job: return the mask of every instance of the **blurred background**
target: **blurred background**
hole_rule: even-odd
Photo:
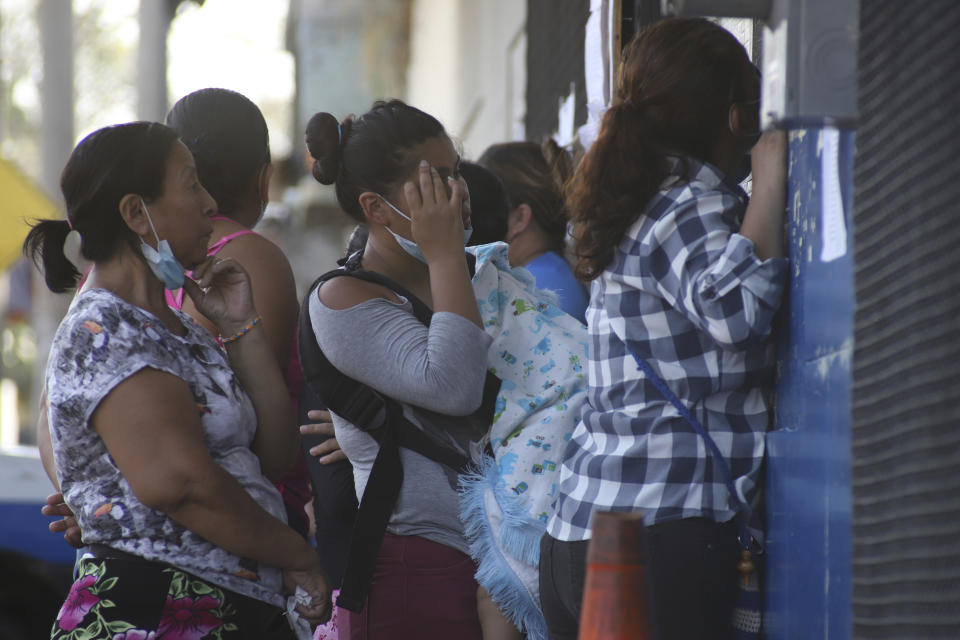
[[[476,159],[490,144],[514,140],[542,141],[550,136],[575,153],[591,143],[601,113],[609,101],[620,46],[640,27],[660,17],[660,0],[202,0],[0,0],[0,212],[0,506],[0,547],[17,549],[54,562],[72,563],[72,552],[56,535],[44,533],[47,523],[37,507],[51,490],[35,450],[37,409],[50,342],[72,296],[50,294],[37,270],[20,253],[30,219],[63,217],[58,175],[77,141],[102,126],[141,119],[163,121],[170,106],[183,95],[208,86],[238,90],[258,104],[267,119],[275,168],[269,204],[258,229],[284,248],[293,266],[301,296],[316,276],[332,268],[343,252],[353,226],[336,204],[334,192],[311,178],[303,138],[306,123],[315,112],[328,111],[340,117],[366,111],[375,99],[399,97],[437,117],[456,141],[465,159]],[[752,52],[761,23],[745,19],[722,19]]]
[[[763,71],[762,120],[790,131],[787,233],[791,264],[790,294],[779,327],[776,420],[767,440],[766,638],[960,638],[960,343],[960,229],[955,218],[960,189],[960,2],[952,0],[526,0],[0,0],[0,573],[0,639],[43,637],[44,632],[10,635],[5,612],[31,612],[51,583],[26,578],[44,569],[69,573],[74,553],[58,535],[49,534],[38,508],[50,488],[33,445],[38,391],[51,338],[71,296],[50,295],[34,269],[18,257],[28,218],[63,216],[57,184],[60,170],[78,139],[101,126],[137,119],[162,120],[169,106],[189,91],[210,86],[232,88],[255,100],[268,118],[275,167],[270,206],[260,227],[290,255],[301,291],[341,255],[350,227],[329,190],[307,177],[302,134],[309,115],[363,113],[377,98],[400,97],[438,117],[471,160],[494,142],[553,138],[575,152],[590,145],[610,93],[622,44],[663,13],[748,16],[717,19],[740,39]],[[18,581],[9,576],[30,557]],[[54,591],[53,610],[63,601]]]
[[[542,141],[548,136],[575,152],[589,145],[608,101],[621,45],[640,27],[660,16],[660,0],[138,0],[0,0],[0,272],[0,568],[14,566],[13,549],[61,585],[67,584],[74,551],[48,528],[38,509],[52,489],[37,458],[35,425],[47,354],[54,332],[72,296],[50,294],[37,270],[20,253],[30,219],[63,217],[58,175],[77,141],[102,126],[137,120],[163,121],[169,106],[187,93],[206,87],[223,87],[241,92],[258,104],[267,119],[275,168],[268,209],[257,229],[282,246],[291,260],[301,295],[316,276],[334,267],[354,226],[337,207],[332,189],[311,179],[302,136],[306,123],[313,113],[326,110],[340,117],[366,111],[375,99],[399,97],[437,117],[460,146],[464,159],[476,159],[490,144],[514,140]],[[25,595],[41,593],[40,583],[29,587],[0,588],[0,640],[6,640],[2,612]],[[759,21],[723,20],[752,52]]]
[[[572,150],[589,143],[599,116],[609,99],[617,52],[638,26],[659,16],[659,3],[601,0],[305,0],[0,0],[0,156],[4,193],[18,196],[5,198],[0,218],[0,290],[2,365],[0,369],[0,448],[33,445],[37,387],[43,375],[45,353],[70,296],[49,295],[37,272],[19,256],[29,218],[62,216],[58,176],[73,146],[86,135],[103,126],[139,119],[162,121],[170,105],[185,94],[204,87],[224,87],[241,92],[258,104],[267,118],[275,167],[270,204],[259,228],[287,250],[302,289],[339,257],[352,227],[336,205],[332,190],[309,178],[302,131],[313,112],[328,111],[340,117],[365,111],[375,99],[399,97],[439,118],[459,143],[464,159],[476,159],[489,144],[513,140],[541,141],[549,135]],[[754,21],[723,20],[751,49]]]

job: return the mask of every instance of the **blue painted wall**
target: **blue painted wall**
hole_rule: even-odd
[[[766,636],[771,639],[824,638],[844,640],[851,637],[851,544],[850,411],[854,308],[852,238],[852,211],[854,134],[842,130],[839,147],[839,175],[847,234],[846,255],[828,262],[821,261],[823,218],[822,130],[806,129],[790,133],[788,205],[791,273],[790,295],[781,313],[776,417],[775,430],[768,435],[767,500],[767,593]]]
[[[76,560],[75,551],[63,538],[63,534],[49,532],[48,525],[55,519],[41,515],[40,511],[43,501],[24,503],[0,502],[0,549],[16,551],[53,563],[72,565]]]

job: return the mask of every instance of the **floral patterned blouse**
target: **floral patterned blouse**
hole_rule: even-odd
[[[146,367],[173,374],[188,383],[201,418],[205,441],[214,460],[233,476],[262,508],[285,523],[286,519],[281,495],[261,473],[259,461],[250,448],[257,426],[255,409],[213,337],[185,314],[177,312],[188,333],[183,338],[172,333],[153,315],[106,290],[94,289],[79,294],[58,329],[50,353],[46,377],[51,437],[61,488],[82,529],[85,544],[101,544],[154,561],[165,562],[220,586],[283,607],[281,571],[229,553],[138,501],[97,432],[90,426],[90,417],[101,401],[122,381]]]

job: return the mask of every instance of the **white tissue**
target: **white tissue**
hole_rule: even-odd
[[[288,622],[299,640],[312,640],[313,633],[309,622],[302,618],[296,608],[297,606],[302,605],[309,607],[312,603],[312,597],[302,587],[298,585],[293,595],[288,597],[286,604]]]

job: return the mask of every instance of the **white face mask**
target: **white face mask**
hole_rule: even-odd
[[[391,233],[401,248],[405,250],[408,254],[425,264],[428,263],[426,259],[418,245],[413,241],[397,234],[388,227],[386,227],[387,231]],[[376,195],[379,197],[400,216],[411,222],[413,220],[391,203],[388,199],[377,193]],[[465,247],[472,233],[472,227],[464,229],[464,245]]]
[[[174,256],[167,240],[160,240],[152,221],[150,214],[142,198],[140,200],[149,223],[157,241],[157,250],[141,240],[140,248],[151,270],[163,283],[166,289],[173,291],[182,288],[184,281],[184,269]]]

